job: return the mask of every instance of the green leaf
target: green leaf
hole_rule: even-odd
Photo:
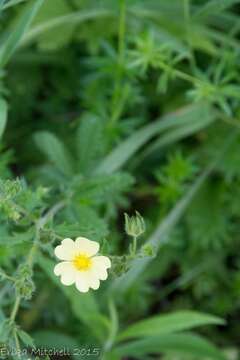
[[[185,134],[186,130],[185,125],[191,125],[197,119],[202,118],[202,113],[203,104],[195,104],[195,105],[186,107],[186,108],[177,111],[173,114],[168,114],[151,124],[147,125],[136,131],[128,138],[122,142],[103,160],[97,168],[95,172],[97,174],[107,173],[111,173],[121,168],[136,152],[152,138],[157,135],[165,132],[171,129],[178,129],[179,132],[183,128]],[[164,141],[169,144],[169,139],[165,140]],[[174,136],[177,135],[173,132]]]
[[[9,340],[11,329],[12,331],[12,327],[8,319],[6,319],[2,321],[0,325],[0,342],[3,343],[7,342],[8,338]]]
[[[27,0],[8,0],[6,3],[6,0],[1,0],[2,2],[3,3],[4,3],[3,9],[6,9],[19,4],[23,2],[29,1]]]
[[[103,146],[103,136],[101,120],[95,116],[91,115],[92,114],[87,114],[81,119],[80,124],[77,131],[76,140],[76,144],[78,159],[78,167],[81,173],[88,173],[90,169],[94,166],[96,160]]]
[[[22,41],[22,45],[25,45],[32,41],[36,38],[44,33],[53,29],[61,27],[63,25],[68,24],[72,25],[73,24],[77,24],[94,19],[105,17],[113,16],[112,12],[106,9],[92,9],[94,10],[81,11],[72,13],[54,18],[39,24],[33,27],[27,32]]]
[[[215,15],[220,12],[224,11],[225,9],[239,3],[239,0],[210,0],[203,6],[194,14],[194,18],[202,17],[206,17],[213,14]]]
[[[73,175],[73,161],[67,149],[63,143],[53,134],[47,131],[41,131],[34,134],[34,139],[37,146],[41,152],[45,154],[49,161],[55,165],[57,169],[66,175]]]
[[[24,331],[20,329],[18,329],[17,332],[18,335],[22,341],[24,345],[28,346],[32,348],[35,348],[34,341],[32,337],[27,333]]]
[[[225,153],[229,147],[233,143],[235,139],[238,134],[232,133],[226,139],[223,145],[220,153],[218,153],[216,157],[204,172],[199,176],[195,182],[185,195],[178,202],[175,206],[163,220],[162,218],[156,229],[145,244],[145,245],[149,245],[154,248],[156,253],[162,245],[165,244],[168,239],[170,233],[184,213],[196,194],[199,190],[205,181],[222,158]],[[119,291],[119,288],[123,292],[130,288],[131,286],[146,268],[152,260],[152,258],[145,258],[141,259],[133,260],[130,270],[119,278],[115,280],[112,289]]]
[[[51,348],[55,347],[57,349],[62,349],[63,347],[68,348],[72,350],[78,347],[78,343],[75,339],[68,335],[60,332],[48,330],[42,330],[34,332],[33,336],[35,340],[35,342],[38,347]]]
[[[121,172],[120,174],[119,172],[114,174],[103,176],[95,176],[92,178],[88,178],[82,181],[79,181],[74,187],[76,193],[75,198],[82,202],[93,204],[94,203],[99,204],[109,202],[113,202],[117,200],[121,194],[129,190],[129,188],[133,185],[134,181],[132,177],[129,174]]]
[[[0,100],[0,140],[1,138],[1,137],[5,129],[7,120],[7,104],[5,100],[1,99]]]
[[[46,50],[52,50],[50,51],[56,50],[65,45],[70,41],[73,34],[74,29],[75,25],[68,23],[66,25],[62,24],[59,28],[57,27],[46,33],[44,33],[37,38],[37,43],[41,49]],[[45,2],[38,13],[32,24],[33,28],[42,24],[43,23],[48,22],[62,16],[66,16],[72,12],[72,8],[68,1],[62,0],[55,0],[53,1],[45,1]]]
[[[191,355],[196,357],[196,359],[207,360],[213,359],[220,360],[226,360],[225,356],[210,342],[204,338],[200,336],[189,333],[183,334],[172,334],[140,340],[128,343],[117,347],[114,352],[120,357],[131,356],[136,357],[146,355],[152,353],[160,353],[176,355]]]
[[[13,29],[9,29],[9,35],[6,35],[4,40],[0,47],[0,67],[5,66],[18,46],[20,41],[25,33],[28,29],[32,21],[39,9],[42,4],[43,4],[44,0],[35,0],[30,3],[31,4],[26,6],[22,12],[14,25]]]
[[[0,229],[0,245],[3,246],[9,247],[13,246],[26,242],[32,242],[34,237],[34,229],[30,228],[28,231],[21,233],[14,233],[10,234],[5,231],[4,232],[4,227],[1,231]]]
[[[119,341],[131,338],[140,337],[156,336],[164,334],[164,335],[185,330],[191,329],[199,326],[213,324],[217,325],[224,324],[223,320],[217,317],[211,315],[199,313],[194,311],[180,311],[174,313],[154,316],[145,320],[140,321],[128,327],[126,330],[119,334],[118,339]]]
[[[37,260],[39,265],[42,269],[53,282],[58,287],[59,287],[64,294],[68,299],[71,305],[72,311],[76,318],[88,326],[91,330],[94,336],[101,341],[105,339],[109,325],[109,321],[105,316],[101,314],[99,310],[93,294],[89,292],[85,294],[79,292],[74,286],[68,287],[62,285],[58,277],[54,274],[53,270],[56,263],[49,259],[43,256],[38,256]]]
[[[205,110],[199,114],[199,119],[198,119],[180,127],[180,126],[171,130],[155,141],[147,148],[143,155],[144,156],[140,156],[141,159],[154,152],[157,151],[163,147],[169,145],[182,139],[190,135],[194,134],[203,129],[212,123],[215,119],[215,117],[209,113],[206,109],[202,109]],[[140,161],[139,158],[138,161]]]

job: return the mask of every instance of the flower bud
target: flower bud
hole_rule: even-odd
[[[143,257],[154,257],[156,254],[155,249],[151,246],[153,245],[147,244],[143,246],[142,249],[142,253]]]
[[[136,210],[136,215],[130,217],[127,213],[123,214],[125,215],[125,230],[128,235],[133,237],[137,237],[144,233],[145,231],[145,223],[143,218]]]
[[[35,291],[35,286],[32,280],[27,278],[23,281],[20,280],[15,282],[16,289],[18,293],[22,298],[26,300],[30,300],[34,291]]]

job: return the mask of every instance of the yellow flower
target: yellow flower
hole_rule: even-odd
[[[79,237],[74,241],[69,238],[64,239],[59,246],[55,247],[55,255],[62,261],[55,266],[54,271],[55,275],[60,276],[62,284],[69,286],[75,283],[77,289],[81,292],[88,292],[90,287],[95,290],[99,288],[100,284],[100,280],[106,280],[108,275],[106,270],[111,267],[111,262],[109,258],[105,256],[96,256],[99,250],[99,244],[84,237]]]

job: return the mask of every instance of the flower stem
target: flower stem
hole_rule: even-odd
[[[52,208],[36,222],[36,233],[34,241],[32,246],[29,252],[28,256],[26,260],[26,264],[33,268],[36,255],[37,252],[39,239],[40,235],[40,231],[41,229],[54,215],[66,205],[66,201],[62,201],[57,203],[52,207]],[[10,316],[10,320],[12,323],[14,322],[19,309],[20,305],[22,299],[20,295],[17,295],[14,303],[12,311]]]
[[[16,328],[14,328],[13,333],[15,341],[17,353],[17,357],[21,358],[21,349],[19,341],[17,332]]]
[[[18,295],[15,300],[12,311],[10,317],[10,321],[13,322],[15,321],[16,316],[19,309],[20,304],[21,300],[21,296],[19,295]]]
[[[132,249],[133,251],[133,255],[137,254],[136,253],[137,247],[137,236],[134,236],[133,239],[133,245]]]

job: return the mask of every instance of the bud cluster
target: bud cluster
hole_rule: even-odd
[[[32,269],[27,265],[24,264],[19,267],[16,277],[15,286],[16,290],[21,297],[26,300],[30,300],[35,289],[35,286],[33,281],[32,280]]]

